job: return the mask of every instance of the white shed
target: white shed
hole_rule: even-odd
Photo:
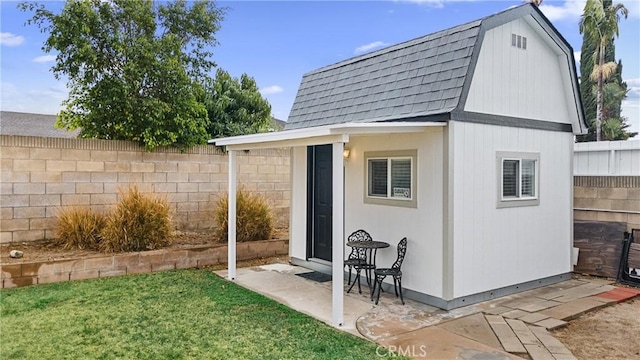
[[[274,147],[291,147],[292,164],[290,255],[294,263],[334,274],[334,323],[342,323],[343,265],[346,235],[363,228],[375,238],[392,243],[391,249],[378,251],[378,265],[389,266],[396,258],[395,246],[401,238],[408,237],[408,250],[402,272],[405,297],[446,309],[450,309],[567,279],[572,269],[572,161],[574,135],[586,132],[572,48],[536,7],[525,5],[315,70],[304,75],[285,131],[212,140],[230,151],[230,192],[235,193],[235,151]],[[230,277],[235,277],[234,254],[230,254]],[[230,245],[235,243],[234,231],[230,231]]]

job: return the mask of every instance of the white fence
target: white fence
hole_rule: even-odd
[[[592,142],[578,143],[574,144],[574,176],[580,176],[595,175],[640,176],[640,140],[635,140],[631,141],[612,141]]]

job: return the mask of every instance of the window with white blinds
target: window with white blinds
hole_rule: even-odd
[[[528,153],[498,153],[499,167],[499,178],[500,182],[499,193],[498,206],[502,207],[528,205],[535,205],[539,203],[538,188],[538,171],[539,155]],[[518,204],[518,202],[527,202],[523,203]]]
[[[413,196],[412,191],[412,187],[413,171],[412,167],[413,159],[410,157],[389,157],[387,158],[371,158],[367,159],[368,179],[368,188],[367,195],[370,197],[375,197],[404,200],[411,200]]]

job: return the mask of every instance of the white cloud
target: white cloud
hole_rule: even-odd
[[[578,62],[579,64],[581,57],[581,51],[576,51],[572,54],[574,54],[574,58],[577,64]]]
[[[261,89],[259,90],[262,95],[267,95],[280,93],[284,91],[284,89],[280,86],[276,85],[272,85]]]
[[[582,15],[586,0],[566,0],[557,6],[558,2],[550,2],[552,1],[545,2],[539,7],[548,19],[552,21],[568,20],[573,21],[577,21],[580,17]]]
[[[43,114],[56,114],[62,109],[61,102],[67,98],[68,91],[62,83],[59,83],[47,88],[39,89],[24,89],[12,83],[4,82],[0,82],[0,102],[2,110],[34,113]]]
[[[627,99],[632,100],[630,99],[640,100],[640,78],[636,78],[632,79],[625,79],[626,84],[629,91],[627,95]]]
[[[9,46],[17,46],[21,45],[24,41],[24,37],[19,35],[14,34],[7,32],[0,32],[0,45]]]
[[[32,62],[42,63],[45,62],[50,62],[55,60],[57,56],[53,55],[41,55],[43,56],[39,56],[33,59]]]
[[[354,51],[355,54],[358,54],[366,52],[371,50],[389,45],[390,44],[380,41],[377,41],[357,47]]]

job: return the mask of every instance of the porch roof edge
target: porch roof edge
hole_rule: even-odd
[[[349,135],[386,134],[395,133],[408,133],[424,131],[428,127],[442,127],[446,126],[447,122],[362,122],[360,123],[345,123],[275,132],[246,135],[214,139],[209,140],[208,143],[218,146],[225,146],[231,150],[247,150],[263,148],[286,147],[306,145],[316,145],[324,143],[341,142],[348,142]]]

